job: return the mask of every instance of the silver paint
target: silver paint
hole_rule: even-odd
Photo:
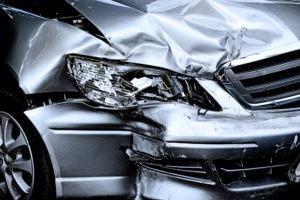
[[[51,92],[77,92],[77,88],[67,74],[65,59],[67,54],[78,54],[161,67],[198,77],[197,82],[223,107],[221,112],[206,111],[200,116],[196,107],[177,102],[146,105],[131,111],[112,111],[94,108],[82,102],[74,101],[38,107],[24,112],[39,132],[48,150],[55,172],[57,196],[62,197],[114,195],[131,195],[136,193],[141,196],[164,199],[204,198],[222,197],[223,193],[214,188],[180,180],[176,177],[141,168],[137,175],[137,192],[133,187],[135,182],[132,178],[132,164],[126,156],[124,149],[132,147],[134,151],[161,159],[166,158],[194,158],[199,159],[228,158],[247,158],[254,155],[275,154],[281,149],[300,145],[294,138],[299,137],[300,129],[299,125],[300,115],[299,109],[253,112],[245,109],[212,78],[219,64],[256,54],[263,56],[265,50],[274,50],[274,56],[278,49],[294,43],[295,49],[299,49],[300,30],[298,20],[289,20],[300,16],[298,1],[261,1],[189,0],[185,1],[177,0],[168,1],[156,0],[131,1],[89,0],[67,0],[70,4],[90,20],[107,37],[108,44],[85,32],[63,22],[43,18],[12,8],[1,6],[9,16],[11,25],[19,32],[11,35],[11,44],[6,47],[8,53],[4,57],[5,61],[11,68],[25,94],[31,94]],[[114,190],[108,190],[104,185]]]
[[[66,0],[94,23],[104,34],[112,47],[118,51],[130,62],[159,66],[185,73],[192,73],[199,76],[208,73],[214,72],[219,64],[242,57],[291,44],[299,40],[300,32],[296,29],[290,29],[290,24],[294,24],[293,20],[289,21],[284,16],[290,16],[299,17],[300,4],[294,3],[283,3],[273,4],[269,2],[228,0],[173,0],[169,1],[161,0],[130,1],[120,0],[113,1],[109,0]]]
[[[53,164],[55,173],[57,195],[60,197],[66,196],[73,197],[80,192],[82,196],[95,195],[115,195],[132,194],[132,188],[130,180],[131,173],[131,169],[129,161],[121,149],[131,145],[131,132],[127,130],[126,123],[115,114],[103,111],[96,111],[81,103],[66,103],[42,107],[25,112],[40,133],[51,156],[51,160]],[[86,190],[89,186],[95,184],[99,186],[105,184],[109,187],[115,188],[111,194],[100,189],[95,192],[92,187],[90,192]],[[77,192],[73,194],[69,190],[76,188]]]
[[[24,92],[28,94],[34,93],[47,92],[72,91],[77,91],[73,83],[69,78],[65,67],[65,55],[72,53],[79,53],[85,55],[94,56],[119,60],[125,58],[119,53],[104,42],[90,35],[83,31],[72,26],[56,20],[47,19],[32,15],[19,10],[9,8],[5,8],[5,11],[12,17],[9,22],[19,31],[16,33],[11,33],[11,38],[12,42],[6,49],[7,52],[14,51],[16,56],[10,55],[5,57],[5,61],[13,70]],[[26,28],[23,27],[26,23]]]
[[[221,0],[205,1],[136,1],[130,2],[122,1],[118,2],[106,0],[73,1],[69,0],[70,4],[80,11],[98,27],[107,38],[111,46],[79,29],[58,21],[40,18],[18,10],[4,7],[5,12],[11,17],[10,23],[18,30],[18,34],[11,34],[12,43],[5,49],[9,52],[16,49],[17,57],[7,56],[5,62],[13,68],[23,90],[27,93],[49,92],[56,91],[74,91],[75,89],[66,76],[64,65],[66,54],[73,53],[145,64],[171,69],[183,73],[212,76],[211,73],[215,71],[218,65],[227,61],[291,44],[299,41],[300,32],[294,22],[287,17],[299,17],[299,4],[295,2],[287,3],[277,3],[249,1],[227,1]],[[22,27],[26,24],[26,29]]]

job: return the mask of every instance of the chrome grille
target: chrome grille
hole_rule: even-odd
[[[246,62],[241,61],[228,63],[221,67],[218,73],[218,77],[223,83],[230,93],[243,103],[245,105],[253,109],[258,109],[282,107],[288,107],[299,106],[298,102],[300,102],[300,50],[296,50],[290,52],[279,54],[275,56],[254,60],[246,60]]]

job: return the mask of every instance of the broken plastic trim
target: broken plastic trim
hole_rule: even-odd
[[[138,163],[139,166],[143,168],[147,168],[149,170],[155,171],[155,172],[169,175],[174,176],[179,179],[186,180],[203,184],[212,185],[216,185],[216,182],[212,180],[205,170],[203,168],[199,162],[185,161],[181,161],[180,164],[163,164],[143,163]]]
[[[211,110],[220,110],[220,106],[214,101],[196,81],[194,78],[178,74],[171,71],[163,70],[158,68],[135,64],[102,59],[87,57],[76,55],[69,55],[67,58],[67,63],[69,74],[75,81],[81,93],[92,102],[107,108],[118,109],[124,109],[131,108],[155,102],[175,102],[184,103]]]
[[[137,165],[139,169],[143,168],[147,168],[149,170],[168,175],[175,176],[180,179],[187,180],[204,184],[212,185],[216,185],[216,182],[212,180],[212,178],[207,172],[206,167],[203,161],[199,160],[177,159],[169,159],[163,160],[138,152],[138,153],[128,148],[126,150],[126,154],[132,162],[133,162]]]
[[[299,155],[292,165],[288,173],[289,178],[291,182],[296,183],[300,183],[300,155]]]

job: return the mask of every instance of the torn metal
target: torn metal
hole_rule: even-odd
[[[281,47],[299,41],[300,32],[292,17],[297,18],[300,8],[300,4],[296,2],[252,1],[203,0],[199,1],[190,0],[186,1],[175,0],[171,1],[154,0],[136,1],[128,1],[118,0],[114,1],[100,0],[85,1],[81,0],[68,0],[68,2],[91,21],[105,36],[112,47],[118,51],[130,62],[152,65],[198,76],[214,72],[219,64],[252,54],[256,54],[268,50]]]
[[[196,0],[133,0],[66,0],[64,7],[52,19],[0,4],[0,21],[6,29],[0,32],[0,84],[18,87],[27,109],[22,111],[39,134],[51,161],[54,173],[56,194],[58,198],[72,197],[133,196],[137,199],[227,199],[248,197],[252,199],[271,197],[290,188],[291,184],[299,184],[299,157],[300,149],[299,72],[300,29],[299,25],[300,1]],[[250,103],[252,93],[246,90],[259,90],[257,104]],[[240,73],[250,74],[249,89]],[[266,92],[271,86],[279,90]],[[259,76],[262,81],[256,86]],[[287,84],[281,89],[280,84]]]
[[[279,48],[299,41],[299,27],[292,19],[297,17],[300,4],[295,2],[251,1],[165,1],[103,1],[99,0],[85,1],[78,0],[74,1],[68,0],[70,4],[95,25],[104,35],[109,43],[98,39],[99,33],[95,34],[98,38],[79,30],[77,25],[82,18],[74,19],[73,27],[57,21],[31,16],[22,11],[6,7],[2,8],[9,18],[5,20],[4,24],[13,23],[15,27],[22,27],[25,23],[27,28],[20,28],[18,34],[5,35],[1,38],[12,42],[2,47],[8,52],[18,47],[18,58],[5,57],[5,62],[11,66],[19,80],[23,90],[27,93],[37,93],[59,91],[76,90],[65,76],[64,59],[67,54],[72,53],[116,60],[125,60],[129,62],[164,68],[184,74],[213,78],[212,74],[219,64],[238,58],[261,53],[267,50]],[[31,73],[38,74],[33,80]]]

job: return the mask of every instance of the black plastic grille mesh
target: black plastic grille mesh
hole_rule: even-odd
[[[224,184],[229,184],[229,185],[238,181],[255,181],[263,180],[267,177],[270,178],[274,178],[287,179],[287,174],[290,167],[292,163],[295,159],[297,155],[283,155],[285,156],[269,157],[257,159],[252,159],[230,160],[222,160],[214,162],[216,166],[219,176],[221,180]]]

